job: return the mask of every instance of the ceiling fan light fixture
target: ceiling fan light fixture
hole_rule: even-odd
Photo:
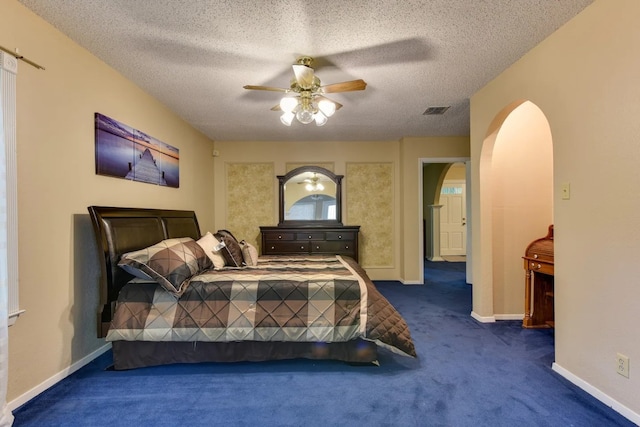
[[[328,121],[327,116],[326,116],[320,111],[319,111],[315,114],[314,115],[314,119],[316,123],[317,126],[323,126]]]
[[[290,127],[295,116],[295,114],[291,112],[285,112],[280,118],[281,122],[285,125]]]
[[[295,116],[296,118],[300,123],[307,124],[311,123],[314,119],[314,114],[311,110],[303,108],[301,108],[296,112]]]
[[[327,117],[331,117],[335,112],[336,111],[336,107],[335,103],[332,102],[327,99],[323,99],[318,102],[318,107],[322,114]]]
[[[310,192],[315,191],[323,191],[324,189],[324,185],[320,183],[316,182],[317,183],[310,183],[306,184],[305,189]]]
[[[297,106],[298,104],[298,99],[294,97],[283,97],[280,101],[280,108],[286,113],[292,113]]]
[[[322,126],[332,117],[336,110],[342,108],[341,104],[324,97],[325,93],[347,92],[364,90],[367,85],[365,81],[361,79],[326,85],[322,85],[321,81],[311,66],[313,58],[306,56],[302,56],[292,65],[294,76],[291,81],[289,88],[274,87],[258,85],[245,85],[243,89],[252,90],[259,90],[281,92],[285,94],[277,106],[270,108],[274,111],[282,111],[281,122],[290,127],[294,116],[301,124],[308,124],[315,120],[317,126]]]

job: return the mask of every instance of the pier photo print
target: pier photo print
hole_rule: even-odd
[[[179,187],[179,149],[158,140],[142,132],[99,113],[95,113],[96,174],[121,178],[153,184],[177,188]]]

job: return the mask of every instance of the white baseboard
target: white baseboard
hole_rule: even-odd
[[[13,411],[22,405],[48,389],[54,385],[83,367],[110,349],[112,344],[108,343],[64,369],[10,402],[6,403],[9,411]]]
[[[524,316],[523,314],[496,314],[495,317],[496,320],[523,320]]]
[[[495,316],[481,316],[476,313],[473,310],[471,313],[471,317],[478,321],[478,322],[485,323],[493,323],[497,320]]]
[[[640,415],[603,392],[575,375],[554,362],[552,365],[552,370],[556,372],[563,377],[589,394],[625,417],[635,424],[640,425]]]

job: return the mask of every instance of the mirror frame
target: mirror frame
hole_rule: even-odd
[[[340,226],[342,226],[341,182],[344,175],[337,175],[327,169],[317,166],[302,166],[292,170],[286,174],[277,176],[279,183],[279,221],[278,226],[283,227],[293,226],[298,227]],[[336,187],[336,220],[285,220],[285,185],[290,179],[304,172],[323,174],[335,183]]]

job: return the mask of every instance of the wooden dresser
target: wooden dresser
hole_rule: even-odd
[[[261,251],[263,255],[311,254],[335,254],[348,256],[358,261],[358,236],[360,226],[323,226],[301,227],[261,226]]]
[[[523,321],[523,328],[554,328],[554,256],[553,233],[553,225],[550,225],[546,236],[535,240],[527,246],[524,257],[525,281],[525,313]]]

